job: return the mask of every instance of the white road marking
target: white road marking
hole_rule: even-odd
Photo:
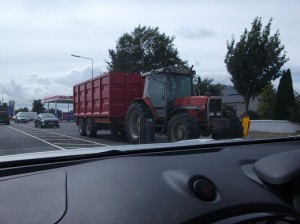
[[[43,132],[50,133],[56,135],[67,137],[69,138],[78,140],[91,143],[103,146],[111,146],[109,145],[108,145],[100,143],[87,140],[79,138],[66,135],[53,132],[44,130],[40,130]],[[22,126],[23,127],[31,129],[35,129],[34,130],[36,129],[32,127]]]
[[[9,149],[10,151],[15,150],[15,151],[22,150],[31,150],[34,148],[30,147],[32,148],[11,148]],[[50,149],[50,147],[48,146],[46,147],[39,147],[39,150],[44,149]]]
[[[85,146],[92,146],[96,144],[81,144],[67,143],[60,143],[58,142],[53,144],[64,145],[73,145],[80,146],[78,145]]]
[[[66,140],[71,141],[79,141],[76,139],[71,139],[63,138],[65,139],[61,138],[62,139],[54,138],[50,138],[46,139],[48,138],[43,138],[43,140],[47,141],[51,141],[55,140],[64,141]]]
[[[29,136],[36,139],[41,141],[52,146],[62,150],[66,150],[65,148],[55,145],[44,140],[32,135],[22,131],[14,128],[10,126],[7,126],[7,127],[19,132]]]

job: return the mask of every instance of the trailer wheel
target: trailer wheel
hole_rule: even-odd
[[[139,142],[140,126],[140,119],[143,118],[151,118],[152,116],[150,111],[148,107],[144,104],[140,102],[136,102],[136,103],[131,104],[127,112],[126,119],[126,131],[130,142],[136,144]]]
[[[82,118],[80,118],[78,122],[78,130],[80,135],[82,136],[86,136],[85,125],[84,119]]]
[[[184,140],[200,138],[200,134],[199,129],[194,119],[193,119],[186,113],[180,113],[182,114],[177,114],[172,117],[171,118],[168,124],[167,131],[168,141],[173,142]]]
[[[91,137],[95,137],[97,132],[97,130],[93,121],[91,118],[87,118],[89,119],[86,119],[85,124],[85,128],[86,136]]]

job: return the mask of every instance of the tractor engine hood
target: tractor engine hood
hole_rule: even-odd
[[[190,97],[176,98],[175,101],[175,107],[196,107],[193,109],[205,109],[206,103],[207,105],[208,97],[204,96],[188,96]]]

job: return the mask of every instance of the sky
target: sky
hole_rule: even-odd
[[[204,78],[213,78],[215,82],[230,85],[230,76],[227,71],[224,62],[227,49],[226,42],[234,36],[238,41],[245,28],[251,29],[251,24],[256,17],[261,17],[264,26],[273,18],[271,29],[272,34],[279,30],[281,42],[285,47],[289,60],[282,69],[290,68],[292,75],[294,89],[300,92],[300,50],[299,46],[300,34],[300,0],[253,0],[249,1],[231,0],[222,1],[218,0],[154,0],[150,1],[138,0],[129,0],[125,1],[117,0],[104,1],[88,0],[83,1],[79,0],[0,0],[0,100],[5,102],[15,101],[17,108],[26,106],[30,108],[34,99],[43,99],[50,96],[61,95],[72,95],[72,86],[87,79],[91,78],[92,68],[91,60],[80,58],[72,57],[71,54],[79,55],[93,59],[93,72],[95,76],[108,70],[105,61],[109,61],[108,49],[115,49],[116,42],[120,36],[131,31],[139,25],[145,26],[158,27],[161,33],[175,37],[174,44],[178,51],[181,59],[188,61],[189,65],[194,65],[197,74]],[[279,80],[274,80],[274,86],[278,85]]]

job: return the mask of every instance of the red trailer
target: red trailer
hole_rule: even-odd
[[[86,135],[90,137],[94,136],[98,130],[111,130],[113,134],[117,134],[120,132],[125,131],[124,127],[126,114],[131,101],[137,98],[141,98],[143,94],[144,80],[140,74],[134,74],[118,72],[110,72],[78,84],[74,86],[73,90],[74,102],[74,114],[80,135]]]
[[[196,96],[193,86],[194,71],[190,69],[178,68],[163,68],[140,74],[134,74],[118,72],[110,72],[78,84],[74,86],[73,93],[74,99],[74,114],[80,135],[95,136],[98,130],[109,130],[115,135],[126,134],[132,143],[142,142],[146,134],[148,139],[154,139],[154,132],[157,131],[167,136],[169,141],[178,141],[187,139],[198,138],[202,135],[206,136],[211,134],[213,138],[230,137],[242,137],[243,133],[242,127],[240,122],[236,115],[229,110],[223,110],[222,99],[218,97]],[[144,126],[145,120],[148,121],[152,120],[153,128],[148,128],[156,131],[149,131]]]

